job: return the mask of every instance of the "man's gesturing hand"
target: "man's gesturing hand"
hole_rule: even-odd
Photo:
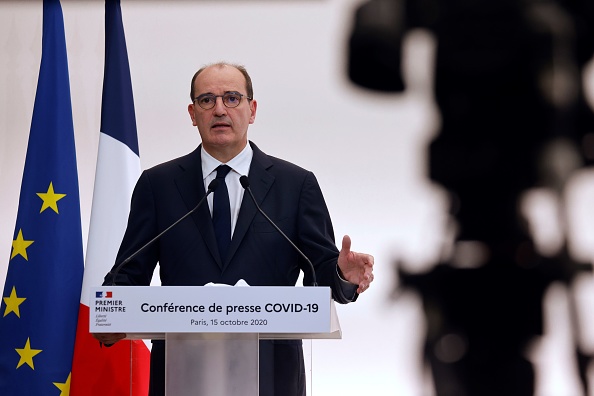
[[[368,254],[354,252],[350,250],[351,246],[351,240],[349,236],[345,235],[342,241],[342,248],[339,254],[338,261],[339,268],[342,275],[345,280],[354,284],[358,285],[357,293],[361,293],[368,289],[374,278],[373,273],[374,257]]]

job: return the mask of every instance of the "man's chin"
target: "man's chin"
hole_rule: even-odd
[[[231,159],[238,154],[244,149],[247,144],[247,140],[245,141],[238,141],[235,139],[231,139],[220,136],[215,139],[210,139],[207,141],[203,140],[202,144],[205,150],[214,157],[223,162],[225,162]],[[223,154],[224,158],[220,156]]]

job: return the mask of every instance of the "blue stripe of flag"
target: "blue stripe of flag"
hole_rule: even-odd
[[[130,71],[120,5],[120,0],[106,0],[106,15],[105,22],[106,44],[101,124],[101,131],[128,146],[135,154],[139,155],[136,123]]]

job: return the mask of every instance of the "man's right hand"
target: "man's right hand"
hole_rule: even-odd
[[[110,346],[114,344],[120,340],[125,338],[127,334],[123,333],[93,333],[93,337],[97,339],[98,341],[107,346]]]

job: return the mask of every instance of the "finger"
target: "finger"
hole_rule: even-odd
[[[350,252],[351,244],[351,240],[350,236],[346,235],[344,235],[342,241],[342,253],[345,254],[349,253]]]
[[[360,253],[361,261],[363,264],[364,265],[369,268],[372,269],[374,265],[374,258],[373,256],[368,254],[364,254]]]
[[[364,292],[369,288],[369,284],[367,283],[363,283],[365,284],[361,284],[356,292],[360,294]]]

